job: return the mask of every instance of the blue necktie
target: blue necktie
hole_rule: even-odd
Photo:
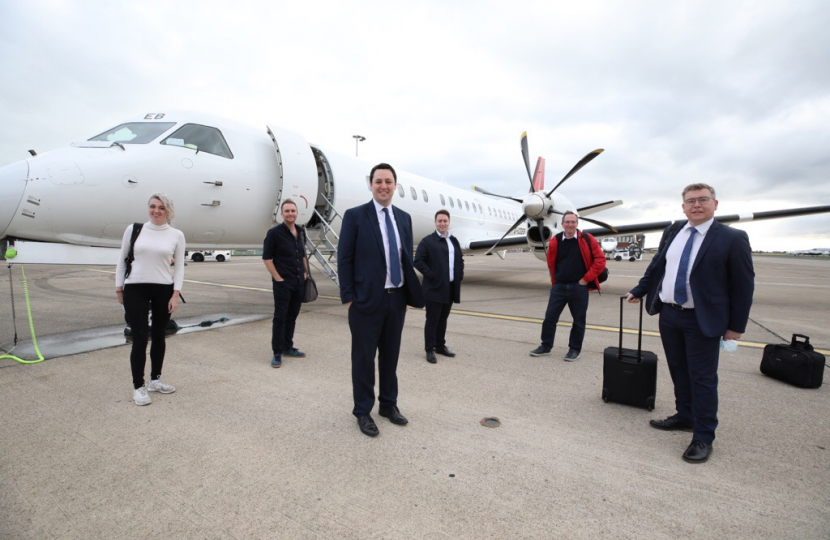
[[[394,286],[397,287],[401,285],[401,275],[400,256],[396,238],[395,229],[388,211],[388,208],[383,208],[387,233],[389,248],[390,270],[391,280]]]
[[[685,245],[679,262],[674,291],[675,304],[682,305],[688,300],[687,289],[687,277],[690,258],[695,237],[697,230],[693,227],[689,227],[689,238]]]

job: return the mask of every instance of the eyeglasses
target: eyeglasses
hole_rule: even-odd
[[[710,202],[713,199],[710,197],[701,197],[699,198],[693,198],[687,199],[683,202],[688,206],[693,206],[697,203],[704,205]]]

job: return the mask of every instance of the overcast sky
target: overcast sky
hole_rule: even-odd
[[[42,152],[85,139],[140,113],[178,109],[199,109],[259,126],[271,123],[300,133],[310,142],[347,154],[354,153],[354,133],[365,136],[359,156],[464,188],[474,184],[512,196],[527,192],[528,181],[520,153],[520,134],[527,130],[531,155],[547,158],[547,186],[552,187],[585,153],[598,147],[607,150],[559,189],[578,206],[621,198],[625,205],[594,216],[606,222],[622,224],[680,218],[680,192],[685,184],[701,180],[716,186],[721,214],[830,204],[830,3],[823,0],[741,1],[580,1],[560,2],[418,1],[157,1],[120,2],[27,0],[0,4],[0,166],[26,158],[29,147]],[[787,250],[830,246],[830,214],[745,225],[754,248]]]

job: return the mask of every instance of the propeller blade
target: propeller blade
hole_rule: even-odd
[[[569,178],[588,163],[598,156],[598,155],[604,151],[604,149],[597,149],[589,153],[580,160],[551,191],[547,193],[548,197],[561,185]]]
[[[494,251],[501,241],[505,238],[517,227],[523,222],[524,222],[528,219],[524,215],[519,218],[495,244],[484,254],[488,255]]]
[[[537,225],[539,237],[542,240],[545,253],[547,255],[549,241],[544,238],[544,219],[537,219]]]
[[[594,224],[599,225],[608,229],[614,232],[614,233],[618,233],[618,230],[614,227],[610,225],[600,221],[585,217],[580,216],[579,219],[582,220],[587,221]]]
[[[618,233],[618,230],[614,227],[610,225],[600,221],[586,217],[578,216],[578,220],[583,220],[594,224],[599,225],[608,229],[615,233]],[[555,214],[563,215],[565,213],[551,209],[548,213]]]
[[[520,199],[508,196],[493,193],[482,188],[472,185],[472,189],[481,193],[492,196],[512,200],[521,203],[524,202]]]
[[[524,161],[528,175],[531,186],[531,191],[533,188],[533,177],[530,172],[529,157],[528,145],[527,140],[527,132],[523,132],[521,139],[521,145],[522,153]]]

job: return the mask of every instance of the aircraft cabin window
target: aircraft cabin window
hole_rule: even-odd
[[[428,202],[428,196],[425,190],[422,190],[422,194],[424,202]]]
[[[119,125],[88,140],[91,141],[118,142],[128,144],[147,144],[175,125],[175,122],[134,122]]]
[[[442,206],[446,206],[446,203],[445,198],[443,194],[439,194],[440,199],[441,203]]]
[[[402,185],[398,184],[398,193],[401,198],[402,198],[405,196],[404,191],[404,189]]]
[[[468,211],[470,210],[469,202],[465,201],[465,206]]]
[[[411,192],[411,195],[413,200],[418,200],[417,193],[414,187],[412,187],[410,188]]]
[[[449,203],[451,208],[454,208],[454,202],[452,198],[450,196],[449,201]]]
[[[463,208],[462,205],[461,201],[460,199],[456,199],[456,200],[459,210]]]
[[[194,124],[186,124],[160,142],[161,144],[173,146],[179,146],[193,149],[199,152],[204,152],[233,160],[233,156],[221,132],[217,128]]]

